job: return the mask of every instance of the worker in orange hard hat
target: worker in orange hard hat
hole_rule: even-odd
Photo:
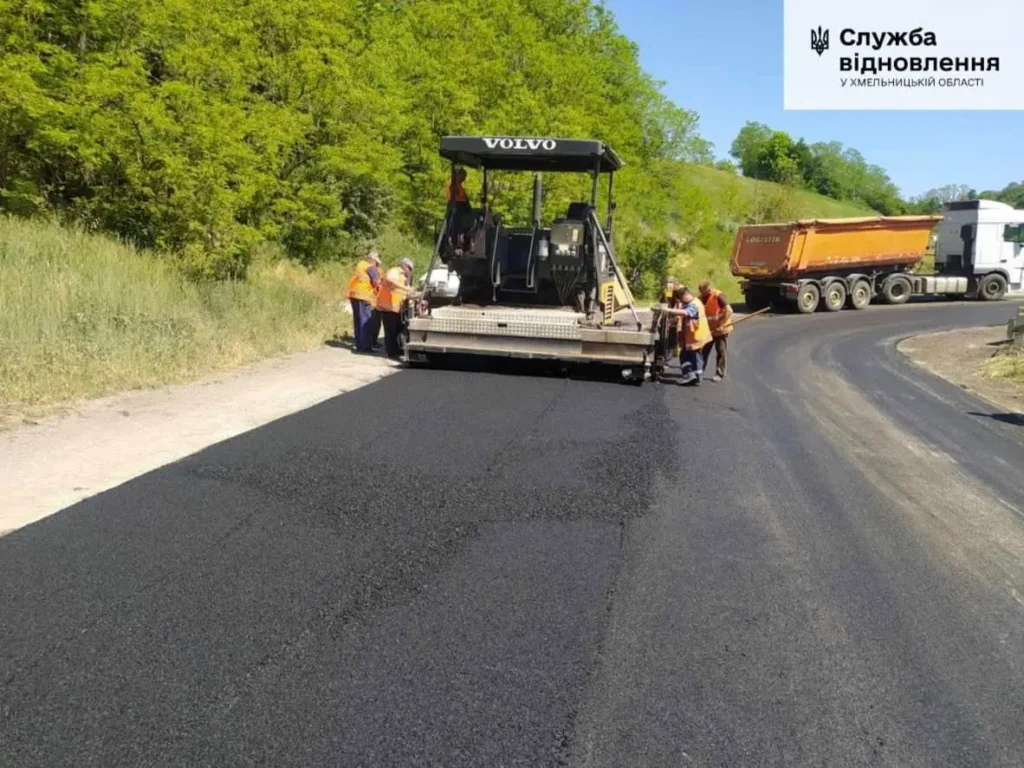
[[[662,310],[671,317],[676,316],[683,318],[683,351],[680,367],[684,377],[683,384],[698,386],[703,378],[704,371],[702,351],[707,344],[713,341],[704,306],[700,299],[694,296],[686,286],[680,286],[674,293],[674,298],[678,300],[680,306],[666,308]]]
[[[702,349],[703,367],[707,367],[710,357],[711,351],[714,350],[716,355],[716,371],[712,381],[721,381],[726,377],[727,345],[727,340],[733,329],[733,311],[723,292],[715,288],[710,281],[704,281],[699,285],[700,297],[705,307],[712,340]]]

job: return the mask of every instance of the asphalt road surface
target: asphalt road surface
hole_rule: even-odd
[[[1024,765],[1024,429],[955,387],[911,367],[892,346],[897,338],[926,329],[1006,322],[1013,306],[943,303],[752,320],[736,329],[727,383],[691,388],[454,370],[409,370],[219,445],[0,538],[0,766],[287,765],[645,766],[848,765],[951,766]]]

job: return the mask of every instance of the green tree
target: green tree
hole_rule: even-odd
[[[730,154],[738,163],[744,175],[753,176],[758,166],[761,153],[764,147],[775,133],[766,125],[750,121],[743,126],[734,140],[730,148]]]
[[[193,0],[90,0],[89,4],[10,0],[0,3],[3,55],[0,59],[0,208],[25,215],[52,212],[147,246],[174,252],[192,275],[217,277],[242,274],[257,242],[274,241],[305,262],[350,257],[373,241],[389,223],[425,240],[442,213],[446,168],[437,154],[438,138],[445,133],[568,135],[606,139],[625,159],[619,220],[665,238],[674,225],[672,179],[685,163],[711,163],[711,145],[699,134],[697,114],[671,103],[639,64],[636,46],[621,34],[608,10],[588,0],[425,0],[421,2],[228,0],[214,5]],[[550,212],[586,194],[586,180],[547,179]],[[499,206],[510,211],[528,207],[529,179],[512,183],[497,179]]]
[[[756,178],[791,185],[797,185],[801,180],[801,173],[795,144],[790,136],[784,132],[775,131],[762,146],[758,154],[752,175]]]

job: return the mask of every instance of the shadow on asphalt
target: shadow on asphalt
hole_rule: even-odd
[[[554,361],[505,358],[493,358],[468,355],[447,354],[439,357],[432,357],[429,363],[410,365],[408,370],[440,370],[536,378],[558,378],[630,386],[631,382],[624,379],[619,366],[577,363],[565,364]]]
[[[1024,414],[1000,412],[995,413],[975,412],[969,412],[969,415],[989,418],[1003,423],[1018,426],[1024,426]]]
[[[448,354],[431,359],[430,363],[407,366],[409,370],[442,370],[511,376],[524,376],[534,378],[565,378],[600,383],[631,385],[622,376],[620,366],[593,364],[561,364],[556,361],[490,358],[467,355]],[[344,349],[360,355],[384,358],[383,350],[367,353],[356,352],[352,339],[331,339],[324,342],[325,346],[337,349]]]

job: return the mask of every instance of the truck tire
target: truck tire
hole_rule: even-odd
[[[810,314],[817,310],[821,296],[819,288],[816,284],[808,282],[804,284],[799,288],[796,299],[796,304],[798,312],[805,314]]]
[[[871,284],[866,280],[857,280],[853,285],[848,295],[848,305],[855,310],[860,310],[864,309],[870,304],[872,297]]]
[[[906,303],[910,298],[912,291],[912,285],[910,280],[906,276],[900,275],[891,275],[882,282],[881,293],[885,303],[891,305],[898,305]]]
[[[979,283],[978,290],[978,298],[984,301],[996,301],[1004,299],[1007,289],[1007,283],[1003,275],[996,273],[984,276]]]
[[[822,298],[822,302],[826,310],[830,312],[840,311],[846,303],[847,295],[847,290],[845,284],[842,280],[833,280],[825,286]]]

